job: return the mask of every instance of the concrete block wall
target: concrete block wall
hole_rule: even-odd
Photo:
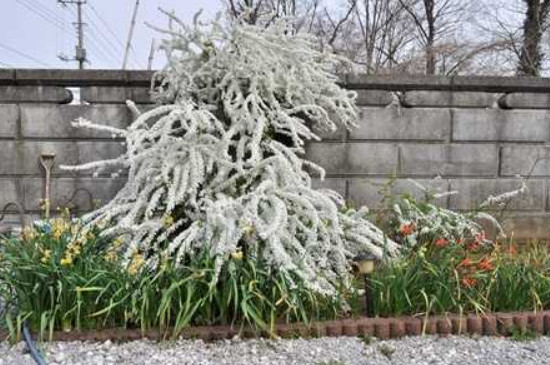
[[[422,193],[408,181],[411,177],[423,184],[434,184],[442,191],[461,192],[438,203],[443,206],[458,210],[473,208],[489,196],[519,187],[518,175],[531,175],[528,182],[529,192],[509,206],[506,225],[519,238],[547,239],[550,235],[550,204],[548,196],[550,173],[550,79],[457,77],[443,78],[419,76],[385,77],[347,76],[341,84],[357,91],[360,115],[357,121],[358,128],[348,131],[340,129],[334,133],[323,135],[324,141],[310,143],[307,147],[307,157],[327,169],[327,178],[324,182],[316,181],[316,185],[330,187],[356,203],[376,207],[380,199],[378,191],[392,176],[396,177],[396,192]],[[44,191],[43,172],[37,160],[42,153],[56,153],[56,166],[75,164],[117,156],[124,148],[120,141],[102,133],[72,128],[71,121],[80,116],[97,122],[119,127],[128,126],[132,117],[123,102],[131,98],[144,108],[151,107],[149,88],[151,73],[139,71],[0,70],[0,209],[9,202],[15,202],[24,209],[25,217],[30,220],[40,214],[39,201]],[[52,187],[52,207],[73,204],[78,211],[88,211],[95,201],[108,201],[124,183],[123,177],[114,179],[109,176],[92,177],[89,173],[69,173],[56,167],[53,174]],[[10,208],[7,221],[17,222],[16,209]],[[74,103],[75,88],[79,88],[80,102]]]
[[[125,99],[132,98],[143,108],[151,107],[149,89],[151,72],[91,71],[39,70],[0,70],[0,212],[6,204],[14,202],[24,210],[25,224],[41,215],[40,201],[44,195],[44,171],[39,162],[40,155],[54,153],[56,157],[52,178],[51,193],[52,209],[68,206],[78,212],[88,211],[94,206],[112,198],[124,183],[124,178],[112,178],[107,175],[94,177],[88,172],[71,173],[60,169],[59,165],[71,165],[118,156],[125,148],[122,140],[114,139],[109,134],[72,127],[71,122],[79,117],[120,128],[128,126],[132,120],[131,113],[125,105]],[[8,215],[0,225],[20,224],[17,206],[12,206],[7,210]],[[80,100],[73,99],[80,95]]]

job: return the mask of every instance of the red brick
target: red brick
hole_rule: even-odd
[[[495,336],[498,334],[497,327],[497,321],[495,316],[487,314],[482,317],[483,333],[484,335],[491,336]]]
[[[446,336],[451,334],[452,332],[452,324],[450,319],[448,318],[440,318],[437,322],[437,332],[439,335]]]
[[[468,333],[481,335],[483,330],[483,326],[482,321],[480,317],[473,315],[475,316],[469,316],[467,319],[467,325]]]
[[[374,325],[374,320],[369,318],[361,318],[358,322],[358,331],[359,335],[368,336],[372,336],[375,334]]]
[[[544,332],[544,322],[543,315],[541,314],[533,314],[528,317],[528,325],[530,329],[534,332],[538,334],[543,334]]]
[[[326,336],[326,323],[324,322],[316,322],[312,324],[311,333],[313,337],[322,337]]]
[[[525,332],[527,330],[528,320],[528,315],[520,313],[519,313],[514,316],[514,325],[517,330],[521,332]]]
[[[544,324],[544,333],[545,335],[549,335],[550,333],[550,313],[545,313],[544,316],[543,320]]]
[[[460,317],[455,317],[451,319],[452,325],[452,333],[455,334],[460,334],[467,333],[467,318],[462,316],[458,316]]]
[[[332,337],[341,336],[343,331],[342,324],[341,322],[335,321],[330,321],[332,322],[328,323],[327,322],[326,331],[327,336]]]
[[[293,330],[291,326],[287,324],[278,324],[276,330],[277,335],[282,338],[291,338],[293,334]]]
[[[436,335],[437,333],[437,318],[431,317],[426,318],[428,319],[424,318],[422,319],[422,323],[424,334],[431,335]]]
[[[310,336],[311,330],[310,326],[307,325],[302,323],[294,323],[292,326],[294,334],[294,337],[298,337],[307,338]]]
[[[381,319],[375,322],[375,335],[378,339],[385,340],[390,338],[390,320],[386,319]]]
[[[342,326],[342,334],[345,336],[356,336],[359,334],[358,331],[358,326],[356,321],[354,320],[345,320]]]
[[[219,326],[217,327],[212,329],[211,336],[212,340],[221,340],[229,338],[229,329],[225,326]]]
[[[409,318],[405,320],[405,330],[407,335],[412,336],[418,336],[422,334],[422,320],[417,318]]]
[[[405,322],[402,320],[398,319],[396,320],[391,322],[390,325],[390,334],[391,338],[400,338],[405,336],[406,332],[405,327]]]
[[[497,317],[497,329],[500,334],[504,336],[508,336],[511,335],[514,327],[514,316],[510,314],[502,313],[504,314],[498,314]]]

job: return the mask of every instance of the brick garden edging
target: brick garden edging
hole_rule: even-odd
[[[313,323],[310,327],[303,324],[276,324],[276,332],[279,337],[286,338],[304,337],[369,336],[374,336],[380,339],[400,338],[404,336],[433,335],[447,336],[453,334],[458,335],[462,334],[494,336],[509,336],[514,328],[519,331],[529,330],[539,335],[550,335],[550,311],[543,312],[493,313],[478,315],[469,315],[461,316],[455,315],[420,317],[370,318],[362,317],[354,319],[347,319]],[[109,330],[90,331],[54,332],[53,341],[129,341],[145,338],[155,340],[170,337],[171,332],[164,333],[154,330],[150,330],[143,333],[138,329],[107,329]],[[239,333],[239,327],[223,326],[201,326],[187,328],[181,333],[182,338],[202,339],[208,341],[232,338]],[[268,335],[250,328],[244,328],[240,333],[243,338],[251,338]],[[6,338],[8,334],[0,333],[0,340]]]

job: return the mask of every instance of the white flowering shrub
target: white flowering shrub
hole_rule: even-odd
[[[219,20],[204,24],[196,18],[193,26],[188,26],[169,13],[170,29],[161,31],[170,37],[161,44],[169,63],[154,78],[159,106],[138,116],[127,130],[113,129],[82,120],[75,122],[77,126],[104,130],[126,139],[127,152],[117,159],[64,168],[75,170],[116,171],[127,168],[129,180],[112,201],[84,218],[90,222],[110,222],[104,234],[122,236],[126,239],[126,261],[130,264],[135,256],[145,257],[145,266],[154,270],[166,257],[181,265],[206,249],[215,258],[217,270],[238,253],[260,260],[272,268],[304,280],[311,289],[319,293],[333,294],[338,284],[349,277],[349,259],[361,252],[371,252],[380,258],[395,253],[398,246],[366,219],[367,209],[353,210],[343,208],[343,198],[333,191],[312,189],[312,174],[324,175],[323,169],[303,158],[305,141],[320,139],[313,131],[333,131],[340,125],[353,128],[356,115],[355,94],[337,85],[338,78],[330,72],[342,60],[333,55],[316,51],[307,37],[295,33],[287,21],[279,20],[266,29],[237,21],[225,27]],[[138,114],[137,108],[130,102],[130,107]]]

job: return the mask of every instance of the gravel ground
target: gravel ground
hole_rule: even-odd
[[[42,349],[46,354],[49,364],[79,364],[83,365],[132,364],[224,364],[263,365],[310,364],[314,365],[395,364],[415,365],[426,364],[456,364],[511,365],[550,364],[550,338],[541,338],[532,341],[520,342],[500,338],[434,337],[416,337],[385,341],[364,341],[358,338],[342,337],[305,340],[231,340],[212,343],[184,340],[173,342],[157,343],[145,340],[119,344],[115,344],[108,341],[104,343],[82,343],[78,342],[45,344]],[[25,354],[25,345],[21,343],[12,347],[0,343],[0,365],[17,365],[34,364],[29,354]]]

